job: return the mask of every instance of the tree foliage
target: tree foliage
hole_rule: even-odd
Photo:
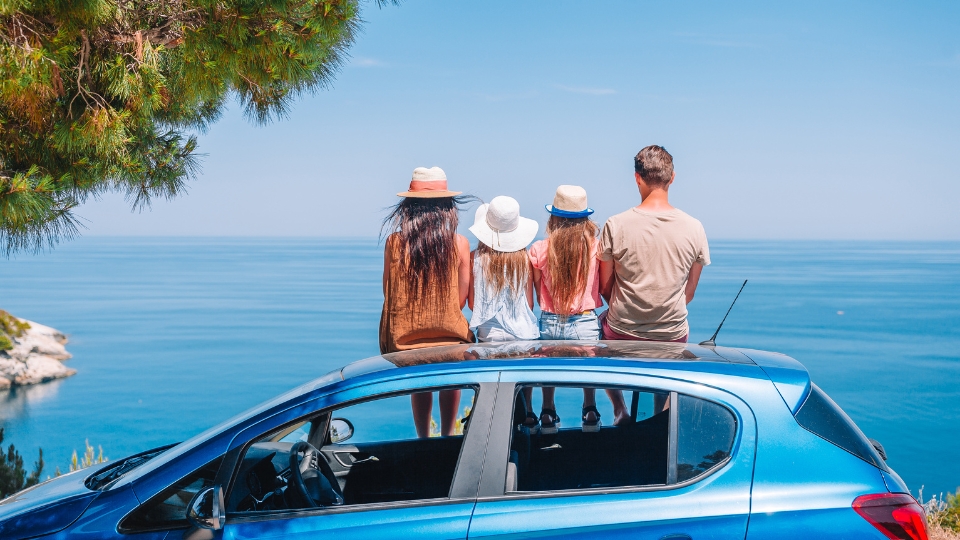
[[[4,310],[0,310],[0,351],[8,350],[13,347],[13,338],[21,337],[26,330],[31,327],[28,323],[17,318]]]
[[[11,443],[5,454],[0,447],[0,500],[25,488],[39,483],[44,465],[42,449],[40,450],[38,460],[34,465],[34,470],[29,475],[24,468],[24,462],[22,457]],[[4,430],[0,427],[0,444],[2,444],[4,436]]]
[[[76,234],[79,225],[72,210],[87,198],[114,191],[123,192],[134,209],[143,209],[154,197],[171,198],[184,192],[186,182],[198,172],[196,133],[215,121],[232,95],[239,101],[248,117],[259,124],[284,115],[297,95],[329,84],[360,24],[358,0],[0,0],[0,249],[6,252],[43,248]]]

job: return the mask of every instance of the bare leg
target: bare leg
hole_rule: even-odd
[[[455,435],[458,410],[461,396],[461,390],[458,389],[454,390],[444,390],[439,392],[439,398],[441,422],[441,436],[450,436]]]
[[[411,403],[416,431],[419,438],[426,438],[430,436],[430,421],[432,413],[433,395],[430,391],[429,392],[415,393],[411,395]]]
[[[541,409],[556,409],[555,400],[555,387],[542,387],[542,405]]]
[[[630,414],[626,406],[622,391],[618,390],[613,390],[607,389],[606,392],[613,405],[614,411],[614,425],[620,425],[621,423],[630,419]]]
[[[533,409],[532,399],[533,391],[533,387],[527,386],[522,390],[527,403],[528,408],[532,411]]]

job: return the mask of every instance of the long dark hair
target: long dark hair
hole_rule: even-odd
[[[407,299],[420,303],[429,300],[425,297],[429,285],[445,290],[456,285],[454,272],[450,268],[456,268],[458,254],[456,240],[459,207],[478,200],[471,196],[424,198],[406,197],[392,207],[381,228],[381,238],[396,232],[400,264],[408,278],[404,283]]]
[[[582,296],[587,285],[587,280],[592,262],[590,254],[599,230],[596,224],[588,218],[567,218],[551,215],[548,220],[547,231],[550,240],[548,250],[548,266],[551,277],[551,294],[555,311],[558,315],[565,316],[573,314],[576,310],[576,303]]]

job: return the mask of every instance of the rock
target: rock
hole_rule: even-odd
[[[30,326],[20,337],[12,338],[13,348],[0,352],[0,390],[14,386],[36,384],[74,375],[76,370],[64,366],[62,362],[73,356],[63,347],[68,341],[66,335],[50,327],[31,321],[26,321]]]
[[[15,344],[14,349],[22,354],[37,354],[53,358],[57,360],[67,360],[73,356],[65,350],[65,345],[68,340],[65,334],[47,326],[31,321],[25,321],[31,326],[22,336],[14,340]]]

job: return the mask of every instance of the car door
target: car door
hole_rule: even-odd
[[[754,417],[748,406],[734,395],[708,386],[646,376],[607,373],[549,372],[502,373],[478,501],[469,529],[469,538],[498,538],[532,536],[539,538],[580,538],[584,537],[674,539],[741,539],[745,536],[749,511],[756,431]],[[623,390],[634,421],[627,426],[613,427],[609,412],[602,415],[605,425],[595,434],[580,431],[579,409],[583,387]],[[538,415],[536,387],[556,387],[557,409],[563,420],[557,435],[529,434],[520,423],[528,408]],[[532,404],[524,395],[523,388],[534,385]],[[606,398],[598,391],[598,407]]]
[[[497,373],[493,372],[468,376],[439,376],[407,379],[349,389],[335,394],[324,408],[333,417],[347,415],[358,431],[357,440],[329,443],[319,450],[333,468],[343,487],[345,505],[325,508],[254,511],[230,511],[229,503],[222,539],[284,538],[289,539],[335,538],[339,540],[358,538],[410,537],[415,535],[426,538],[451,539],[466,538],[470,516],[474,507],[487,434],[495,401]],[[419,439],[390,434],[395,432],[414,433],[409,399],[410,393],[456,388],[472,388],[477,392],[471,404],[464,397],[460,407],[465,431],[462,436]],[[250,433],[265,433],[275,429],[277,422],[254,429]],[[365,439],[359,435],[372,417],[375,421]],[[451,479],[446,486],[435,476]],[[272,447],[264,442],[261,451],[269,451]],[[374,412],[373,416],[363,414],[364,407]],[[245,465],[241,463],[237,467],[239,476]],[[243,478],[234,478],[234,487]],[[284,442],[271,443],[279,448]]]

